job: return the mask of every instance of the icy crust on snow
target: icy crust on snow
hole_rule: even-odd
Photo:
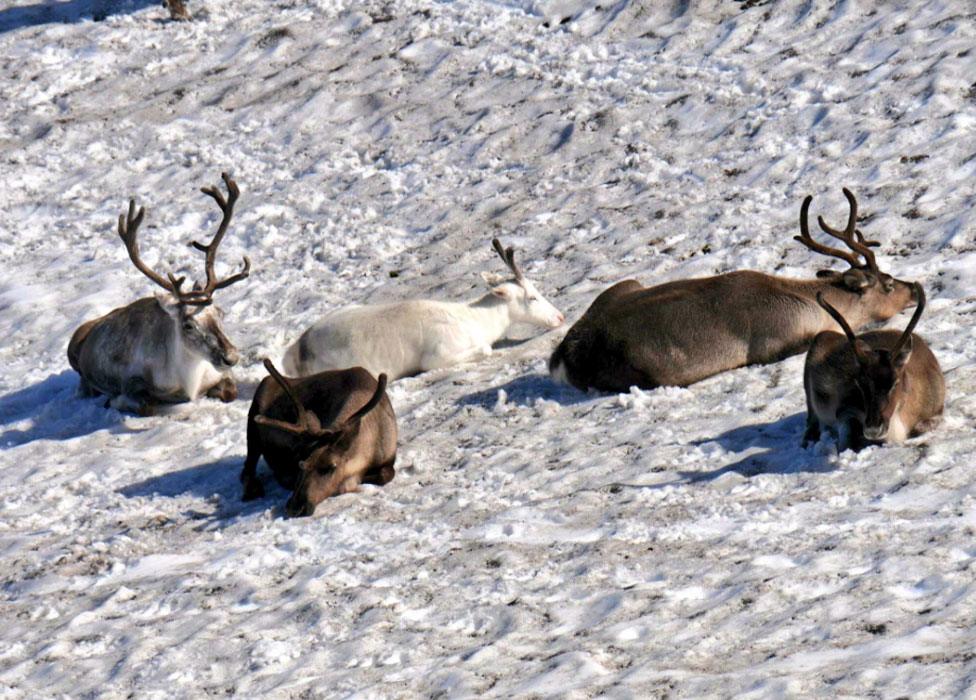
[[[972,678],[976,508],[972,318],[975,312],[976,15],[961,2],[458,2],[192,1],[193,23],[169,23],[156,3],[81,0],[46,9],[18,0],[0,9],[0,336],[0,610],[0,686],[5,697],[100,696],[446,697],[536,695],[639,697],[953,696]],[[402,429],[397,478],[389,485],[329,500],[309,519],[283,520],[284,493],[265,472],[267,500],[239,502],[245,415],[266,354],[276,358],[311,321],[337,305],[423,296],[470,298],[483,292],[478,272],[502,266],[488,246],[492,235],[517,246],[526,271],[572,322],[607,285],[632,276],[647,284],[744,268],[805,277],[828,264],[791,241],[802,196],[814,193],[813,212],[839,224],[846,215],[841,185],[855,190],[884,270],[924,282],[931,302],[919,327],[948,372],[946,418],[936,430],[905,445],[838,454],[829,439],[803,450],[802,357],[728,373],[690,387],[589,396],[549,380],[544,361],[563,333],[522,330],[488,360],[395,383],[390,391]],[[228,169],[243,191],[220,265],[252,257],[252,279],[219,293],[230,335],[242,349],[241,400],[227,405],[207,400],[151,418],[126,417],[80,397],[63,351],[77,324],[152,291],[128,261],[112,227],[130,195],[148,208],[141,241],[147,262],[199,274],[199,257],[185,244],[214,230],[219,212],[198,190]]]

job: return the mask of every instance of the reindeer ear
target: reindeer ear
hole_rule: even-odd
[[[171,294],[163,292],[156,292],[154,295],[159,306],[163,311],[173,318],[179,318],[180,310],[180,305],[177,299]]]
[[[502,284],[498,286],[492,287],[491,292],[494,296],[504,300],[509,300],[513,298],[512,290],[509,285]]]
[[[870,345],[863,340],[857,338],[854,342],[853,346],[855,354],[859,362],[865,362],[870,357],[871,351]]]
[[[345,428],[340,429],[322,430],[314,434],[314,443],[321,446],[329,444],[334,444],[344,436]]]
[[[913,347],[913,338],[909,334],[897,355],[892,358],[892,362],[895,369],[898,370],[902,369],[910,359]]]
[[[874,283],[873,277],[861,270],[852,269],[843,273],[842,277],[844,285],[851,291],[858,292],[870,286]]]
[[[489,286],[493,287],[500,284],[506,280],[504,276],[497,273],[491,272],[482,272],[481,275],[483,279]]]

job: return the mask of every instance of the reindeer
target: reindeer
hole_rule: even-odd
[[[228,370],[239,362],[239,353],[220,327],[223,314],[213,303],[213,292],[248,278],[251,263],[245,255],[241,271],[220,280],[215,273],[216,253],[229,225],[240,189],[225,172],[221,176],[229,192],[226,199],[216,187],[203,187],[202,192],[213,198],[224,214],[214,238],[206,245],[194,241],[191,245],[205,254],[206,283],[187,291],[181,289],[185,277],[164,277],[147,266],[141,259],[137,237],[145,212],[143,206],[136,210],[135,201],[130,199],[128,213],[119,216],[118,232],[135,267],[166,292],[157,296],[143,298],[81,325],[73,334],[67,352],[70,365],[79,373],[81,393],[89,396],[103,394],[110,398],[107,405],[148,415],[157,404],[191,401],[203,395],[229,402],[237,398],[237,388]]]
[[[333,312],[308,329],[287,350],[283,360],[286,373],[301,376],[325,370],[359,365],[374,373],[386,373],[390,380],[489,356],[492,352],[492,344],[502,338],[513,323],[524,322],[547,328],[556,328],[564,322],[563,314],[542,297],[532,282],[527,279],[515,262],[513,248],[504,249],[496,237],[491,244],[514,276],[509,279],[494,273],[481,273],[490,288],[490,293],[468,303],[416,300],[374,305],[349,306]]]
[[[816,336],[806,356],[804,382],[807,405],[807,425],[803,440],[804,446],[819,440],[822,428],[829,428],[838,434],[840,450],[848,446],[857,451],[869,443],[898,442],[931,429],[943,412],[945,388],[943,374],[937,360],[924,340],[912,333],[925,307],[925,296],[921,285],[915,283],[917,306],[905,331],[879,330],[856,336],[842,314],[818,293],[817,300],[843,330],[843,335],[833,331],[823,331]]]
[[[263,379],[252,401],[247,424],[247,457],[240,477],[244,487],[243,501],[263,497],[264,489],[255,472],[259,459],[263,454],[277,480],[283,487],[294,491],[285,508],[287,516],[311,515],[320,501],[334,495],[356,491],[360,483],[384,485],[394,478],[397,441],[397,424],[392,406],[385,392],[387,377],[382,373],[377,380],[362,367],[323,372],[304,378],[288,379],[280,374],[268,358],[263,363],[270,376]]]
[[[844,242],[849,250],[836,249],[815,241],[810,235],[807,218],[812,196],[805,197],[800,210],[800,235],[793,237],[812,251],[845,260],[851,267],[843,272],[820,270],[814,280],[789,279],[753,271],[737,271],[710,277],[675,281],[648,288],[633,279],[620,282],[602,293],[569,331],[549,360],[550,374],[583,390],[626,391],[632,386],[648,389],[664,385],[686,386],[723,371],[747,365],[775,362],[805,350],[817,332],[833,327],[831,318],[816,303],[816,294],[821,293],[857,327],[893,317],[914,300],[912,285],[880,271],[871,248],[879,243],[866,240],[856,228],[857,204],[854,196],[846,187],[843,191],[851,207],[845,230],[831,228],[818,216],[819,225],[827,234]]]

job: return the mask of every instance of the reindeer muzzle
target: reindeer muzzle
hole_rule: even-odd
[[[240,359],[240,354],[237,350],[232,350],[221,352],[219,358],[219,363],[225,367],[232,367],[239,363]]]
[[[285,508],[285,513],[287,517],[303,517],[312,515],[316,507],[306,499],[297,497],[297,494],[293,494],[286,503]]]
[[[866,439],[874,441],[882,441],[885,439],[887,432],[887,426],[883,425],[879,425],[877,426],[864,426],[863,430],[863,434]]]

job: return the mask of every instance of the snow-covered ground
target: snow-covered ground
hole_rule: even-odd
[[[193,0],[191,23],[171,23],[156,2],[9,0],[0,8],[0,586],[0,694],[4,697],[412,697],[519,696],[616,697],[955,696],[976,682],[976,350],[976,12],[968,0],[718,2],[333,0]],[[482,293],[481,270],[501,271],[490,237],[518,246],[528,274],[572,322],[608,284],[631,276],[648,283],[743,268],[807,277],[826,263],[792,241],[801,197],[814,193],[814,213],[844,221],[843,184],[856,191],[884,270],[925,283],[931,303],[919,326],[948,373],[946,417],[938,429],[905,445],[838,454],[829,440],[803,450],[802,355],[772,366],[736,370],[692,386],[613,396],[583,394],[548,379],[545,360],[563,333],[525,330],[487,361],[397,382],[390,390],[402,432],[396,480],[322,503],[313,519],[283,519],[284,493],[263,469],[269,498],[245,505],[239,501],[245,415],[262,367],[323,312],[344,303],[417,297],[469,298]],[[152,291],[130,263],[112,228],[130,195],[148,206],[142,247],[149,262],[199,270],[188,240],[214,228],[219,213],[199,189],[227,169],[243,191],[221,260],[252,257],[252,278],[219,293],[229,333],[244,353],[241,399],[227,406],[207,399],[149,419],[120,414],[78,395],[64,349],[77,324]]]

